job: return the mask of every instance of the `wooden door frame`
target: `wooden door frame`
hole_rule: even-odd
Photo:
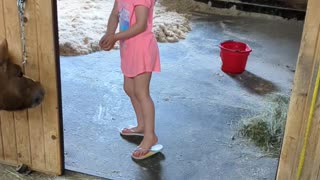
[[[64,137],[63,118],[62,98],[61,78],[60,60],[59,41],[59,34],[58,17],[57,0],[52,0],[52,17],[54,37],[55,54],[56,62],[55,60],[56,68],[57,85],[58,101],[59,123],[60,139],[61,155],[60,153],[61,159],[61,171],[63,175],[65,171],[65,166],[64,147]]]
[[[64,173],[65,169],[64,146],[64,141],[63,120],[63,114],[62,101],[61,80],[60,62],[59,41],[59,34],[58,36],[59,30],[58,23],[58,19],[57,12],[58,14],[57,4],[57,0],[52,0],[52,9],[53,14],[52,15],[53,19],[54,37],[55,43],[54,41],[55,46],[55,50],[56,64],[57,82],[58,98],[59,118],[60,124],[59,129],[61,136],[60,134],[61,152],[61,163],[62,171],[61,169],[62,174]],[[277,168],[275,169],[276,171],[276,179],[282,179],[283,173],[280,168],[280,163],[281,157],[279,157],[278,164]],[[298,62],[300,59],[300,62],[302,58],[300,55],[302,48],[302,46],[300,49]],[[281,156],[283,155],[282,152],[285,146],[285,144],[281,149]],[[306,28],[308,26],[304,26],[304,33],[302,34],[305,34]],[[299,72],[299,65],[297,62],[297,69]],[[307,9],[306,18],[309,13],[308,14],[309,9]],[[295,170],[294,165],[292,165],[292,170]],[[296,94],[292,93],[291,98]],[[299,97],[299,94],[295,95]],[[284,130],[287,131],[287,128]],[[314,75],[310,77],[312,78]],[[294,75],[297,76],[297,74]],[[313,0],[316,1],[318,0]],[[301,43],[303,42],[302,40]]]

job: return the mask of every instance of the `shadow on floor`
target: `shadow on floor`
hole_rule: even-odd
[[[143,139],[143,137],[141,136],[129,136],[131,137],[127,136],[120,135],[123,139],[130,143],[134,144],[139,145]]]
[[[246,71],[241,74],[236,75],[232,74],[227,74],[235,80],[242,86],[247,90],[252,93],[260,95],[265,95],[273,92],[278,91],[278,90],[277,86],[272,83],[272,82],[262,78],[248,71]]]
[[[136,160],[132,159],[135,163],[143,169],[144,169],[144,171],[140,171],[141,174],[137,176],[140,177],[152,177],[153,180],[160,180],[162,176],[162,168],[161,161],[165,160],[165,156],[163,153],[159,153],[147,159],[143,160]],[[143,137],[135,136],[128,137],[126,136],[120,136],[128,142],[131,143],[138,145],[140,144],[143,139]]]
[[[165,157],[163,153],[159,153],[147,159],[138,161],[137,160],[133,160],[137,165],[141,167],[144,171],[140,171],[137,175],[137,177],[149,177],[148,179],[156,180],[160,179],[158,180],[163,179],[160,177],[163,177],[162,170],[163,169],[162,166],[161,161],[165,161]]]

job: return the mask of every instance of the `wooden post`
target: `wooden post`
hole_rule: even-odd
[[[304,28],[298,60],[294,83],[289,109],[283,145],[279,163],[277,179],[282,180],[293,180],[297,179],[298,166],[301,160],[300,157],[303,147],[309,113],[316,81],[320,59],[320,10],[319,12],[320,5],[320,1],[316,0],[309,0]],[[312,119],[312,123],[307,143],[306,153],[301,179],[319,179],[320,162],[319,161],[320,157],[319,132],[320,124],[319,119],[320,115],[319,102],[318,100],[314,116]]]

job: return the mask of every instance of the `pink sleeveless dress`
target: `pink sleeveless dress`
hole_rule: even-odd
[[[120,31],[124,31],[130,28],[130,26],[134,25],[136,21],[135,11],[135,7],[140,5],[149,8],[149,14],[148,18],[147,29],[143,32],[131,38],[124,40],[120,41],[121,67],[121,69],[124,75],[131,78],[143,73],[148,72],[160,72],[160,61],[159,50],[156,39],[152,31],[153,23],[153,15],[155,0],[117,0],[118,7],[119,13],[119,19]]]

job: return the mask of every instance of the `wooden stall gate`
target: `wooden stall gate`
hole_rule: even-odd
[[[320,180],[320,99],[319,92],[317,88],[319,85],[319,78],[320,49],[320,0],[309,0],[304,28],[294,81],[294,85],[290,102],[285,134],[278,171],[277,179],[282,180],[294,180],[298,179],[307,180]]]
[[[56,0],[25,0],[25,28],[26,48],[28,60],[25,69],[26,75],[42,83],[46,92],[45,98],[41,106],[25,111],[16,112],[12,113],[3,111],[0,112],[0,162],[11,165],[26,164],[34,170],[60,175],[63,169],[62,135],[61,129],[59,103],[60,97],[57,76],[58,69],[56,58],[58,58],[56,44],[57,37],[55,33],[57,33],[56,24]],[[10,56],[15,63],[21,65],[22,61],[22,50],[18,9],[16,0],[0,0],[0,39],[6,38],[8,41]]]

